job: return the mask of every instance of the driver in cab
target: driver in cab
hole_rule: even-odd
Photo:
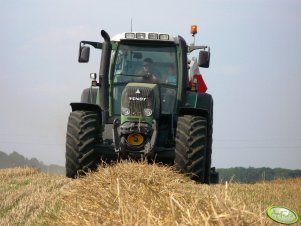
[[[145,58],[143,61],[143,68],[138,74],[143,76],[143,80],[149,82],[154,82],[156,81],[158,76],[160,76],[160,72],[154,68],[152,59],[150,58]]]

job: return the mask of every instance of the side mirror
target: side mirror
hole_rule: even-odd
[[[210,50],[208,51],[201,51],[199,52],[198,65],[200,67],[208,68],[210,63]]]
[[[81,45],[80,43],[79,53],[78,62],[82,63],[86,63],[89,62],[90,51],[90,47],[85,46],[81,46]]]

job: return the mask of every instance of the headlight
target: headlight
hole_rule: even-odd
[[[125,38],[130,39],[135,39],[135,33],[125,33]]]
[[[126,116],[130,114],[130,110],[127,108],[121,108],[121,113]]]
[[[136,38],[139,39],[145,39],[146,38],[146,34],[144,33],[136,33]]]
[[[158,34],[156,33],[149,33],[148,35],[148,39],[153,39],[157,40],[158,38]]]
[[[169,38],[169,35],[167,34],[160,34],[159,37],[160,40],[167,40],[168,42]]]
[[[152,110],[149,108],[145,108],[144,111],[144,115],[147,116],[151,116],[152,114]]]

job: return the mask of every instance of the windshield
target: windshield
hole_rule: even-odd
[[[116,83],[140,82],[161,83],[175,85],[177,84],[177,73],[176,54],[176,50],[175,46],[154,46],[130,45],[120,44],[120,45],[116,53],[115,66],[113,76],[113,82]]]
[[[161,110],[161,114],[169,114],[173,113],[176,99],[177,71],[177,63],[176,46],[151,46],[120,44],[118,49],[115,54],[115,64],[113,68],[112,78],[113,80],[113,97],[112,102],[113,110],[112,114],[120,114],[121,98],[122,92],[127,83],[132,82],[155,83],[159,84],[160,88]]]

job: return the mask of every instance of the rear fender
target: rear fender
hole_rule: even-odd
[[[181,115],[188,114],[186,115],[202,116],[207,118],[209,123],[210,121],[211,123],[213,116],[213,99],[211,95],[207,93],[206,93],[187,92],[188,97],[189,96],[187,104],[185,107],[179,109],[179,114]]]
[[[208,118],[209,114],[209,111],[207,109],[199,108],[192,108],[187,107],[183,108],[180,108],[179,111],[179,115],[181,116],[186,115],[201,116],[207,118]]]
[[[102,112],[100,107],[99,106],[99,105],[84,103],[71,103],[72,112],[75,111],[93,111],[97,112],[101,114]]]
[[[208,111],[208,120],[209,124],[212,124],[213,122],[213,99],[211,95],[207,93],[200,93],[199,92],[198,97],[196,104],[196,107],[199,108],[204,109]]]
[[[98,103],[97,98],[98,94],[98,90],[100,89],[92,87],[91,88],[87,88],[82,91],[81,99],[80,102],[85,103],[95,104]]]

